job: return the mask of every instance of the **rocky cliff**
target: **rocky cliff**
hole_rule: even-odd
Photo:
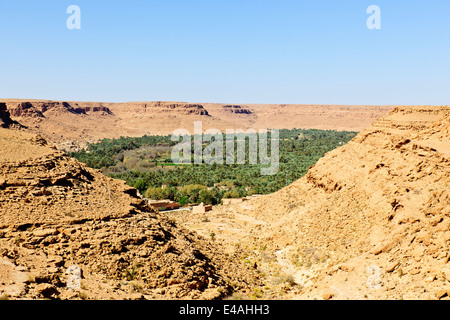
[[[11,122],[10,114],[9,111],[8,111],[5,103],[0,103],[0,127],[8,127],[8,126]]]
[[[56,115],[61,114],[67,113],[78,114],[85,114],[89,112],[103,112],[108,114],[112,114],[108,107],[102,106],[95,106],[89,105],[85,106],[78,103],[74,103],[54,101],[33,101],[31,102],[27,101],[25,102],[7,102],[8,108],[12,117],[25,118],[44,118],[49,115],[45,113],[55,113]]]
[[[7,128],[12,127],[17,128],[21,128],[24,126],[22,126],[17,122],[11,119],[11,116],[6,104],[4,103],[0,103],[0,128]]]

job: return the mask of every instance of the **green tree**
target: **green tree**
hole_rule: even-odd
[[[239,192],[237,190],[233,189],[233,190],[226,191],[223,196],[223,198],[239,198],[240,196]]]
[[[213,202],[213,197],[212,193],[209,190],[203,189],[199,191],[198,202],[202,202],[206,204],[212,204]]]
[[[147,187],[147,186],[146,182],[142,179],[137,180],[134,184],[133,187],[137,189],[142,193],[144,193]]]
[[[147,189],[145,193],[145,197],[154,200],[161,200],[165,199],[165,195],[163,189],[159,187],[151,187]]]

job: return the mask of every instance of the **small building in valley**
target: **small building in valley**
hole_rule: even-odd
[[[160,211],[172,210],[177,209],[180,207],[180,204],[176,202],[168,200],[162,200],[154,201],[150,200],[148,201],[151,206]]]
[[[205,213],[211,210],[212,210],[212,205],[205,205],[203,202],[199,204],[201,205],[195,206],[193,207],[192,212],[193,213]]]

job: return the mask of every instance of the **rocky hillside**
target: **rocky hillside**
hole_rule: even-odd
[[[164,215],[157,212],[137,194],[137,190],[126,186],[124,182],[107,178],[95,170],[90,169],[49,146],[43,138],[23,132],[0,129],[0,145],[2,149],[0,156],[0,296],[14,298],[143,299],[197,298],[213,299],[225,296],[233,291],[248,290],[258,284],[258,276],[253,269],[245,266],[237,259],[235,254],[224,254],[211,242],[178,226]],[[82,271],[81,287],[77,289],[68,288],[67,283],[74,265]]]
[[[378,120],[369,128],[361,132],[349,143],[327,154],[313,166],[305,177],[276,193],[248,201],[243,204],[221,209],[222,214],[230,211],[248,215],[261,221],[260,229],[252,234],[258,242],[271,248],[303,288],[296,295],[301,298],[372,299],[433,299],[450,297],[450,107],[423,107],[398,107]]]

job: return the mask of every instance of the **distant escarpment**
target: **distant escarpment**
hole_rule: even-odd
[[[164,101],[112,102],[60,101],[27,99],[1,99],[6,105],[12,120],[17,121],[33,132],[56,144],[62,149],[67,145],[82,147],[87,143],[106,138],[117,138],[121,136],[167,135],[180,128],[193,132],[195,121],[202,121],[202,130],[217,129],[223,132],[227,129],[291,129],[296,128],[333,130],[359,131],[368,127],[372,122],[394,108],[393,106],[349,106],[345,105],[243,104]]]
[[[171,102],[156,101],[154,102],[120,103],[110,105],[110,108],[114,110],[115,113],[132,113],[141,114],[164,115],[190,115],[209,116],[208,112],[203,105],[199,104]]]
[[[238,105],[224,105],[223,108],[226,112],[238,114],[251,114],[253,113],[249,108]]]
[[[162,112],[168,112],[175,111],[180,114],[191,115],[203,115],[208,116],[209,114],[207,110],[203,106],[199,104],[179,103],[156,102],[149,105],[152,110]]]
[[[89,112],[103,112],[108,114],[112,114],[108,107],[100,106],[87,106],[81,105],[77,103],[73,103],[54,101],[36,101],[30,102],[24,101],[26,102],[12,103],[7,103],[8,109],[12,117],[31,118],[44,118],[46,113],[48,112],[60,114],[62,113],[85,114]]]

